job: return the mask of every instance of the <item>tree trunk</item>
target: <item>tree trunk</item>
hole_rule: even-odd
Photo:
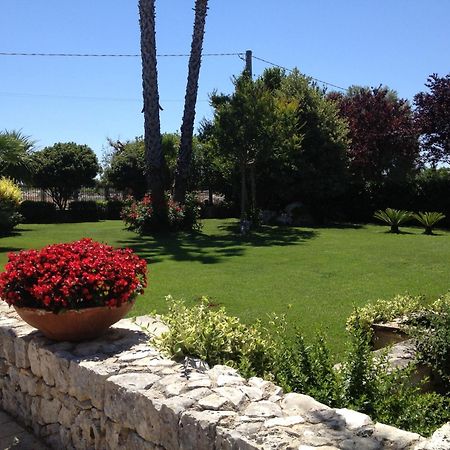
[[[164,190],[164,174],[163,170],[165,165],[160,128],[159,103],[159,97],[157,75],[156,41],[155,32],[155,0],[139,0],[139,7],[141,38],[142,80],[143,90],[144,134],[145,150],[147,166],[147,179],[154,203],[157,208],[161,206],[162,210],[165,203]]]
[[[241,205],[240,218],[242,222],[246,217],[247,200],[246,171],[246,166],[244,162],[241,162],[240,166],[241,176]]]
[[[186,89],[184,111],[181,129],[181,135],[175,180],[174,198],[176,202],[184,203],[186,194],[192,153],[192,143],[195,113],[195,109],[197,98],[199,73],[201,64],[201,58],[203,41],[205,24],[206,20],[208,0],[196,0],[195,5],[195,16],[189,63],[187,85]]]

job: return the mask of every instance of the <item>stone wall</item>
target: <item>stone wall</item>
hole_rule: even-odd
[[[244,379],[233,369],[223,366],[208,367],[199,360],[186,360],[182,365],[165,358],[147,343],[148,336],[130,320],[121,321],[99,340],[77,344],[51,342],[23,322],[3,303],[0,307],[0,407],[14,416],[55,449],[89,449],[214,450],[293,449],[304,450],[318,448],[322,450],[343,449],[450,449],[448,425],[435,433],[432,440],[382,424],[372,422],[369,416],[345,409],[332,409],[305,395],[282,392],[276,385],[258,378]],[[141,318],[149,327],[161,330],[162,325],[150,318]]]

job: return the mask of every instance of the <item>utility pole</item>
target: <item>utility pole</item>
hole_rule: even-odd
[[[246,52],[246,56],[245,60],[246,64],[245,69],[249,76],[252,78],[252,50],[247,50]]]

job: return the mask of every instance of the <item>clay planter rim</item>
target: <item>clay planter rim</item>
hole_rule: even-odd
[[[109,327],[124,317],[131,309],[135,303],[135,299],[124,303],[118,307],[100,306],[76,309],[67,309],[57,313],[40,308],[24,307],[13,306],[17,313],[26,323],[42,332],[48,338],[57,341],[62,341],[77,342],[95,339],[105,333]]]

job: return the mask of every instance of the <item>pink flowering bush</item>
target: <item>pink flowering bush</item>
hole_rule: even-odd
[[[182,205],[176,202],[169,196],[166,197],[166,202],[164,206],[159,208],[155,207],[152,197],[147,194],[141,200],[137,200],[132,197],[127,198],[121,213],[121,216],[125,223],[127,228],[140,234],[150,233],[156,231],[178,231],[182,230],[187,231],[200,229],[199,217],[200,215],[200,209],[194,197],[188,196],[186,203]]]
[[[140,258],[129,249],[118,249],[87,239],[69,243],[50,245],[40,250],[29,250],[9,254],[9,259],[4,272],[0,274],[0,298],[10,305],[21,307],[33,307],[57,312],[64,309],[79,309],[97,306],[107,306],[114,307],[133,300],[146,286],[146,261]]]

